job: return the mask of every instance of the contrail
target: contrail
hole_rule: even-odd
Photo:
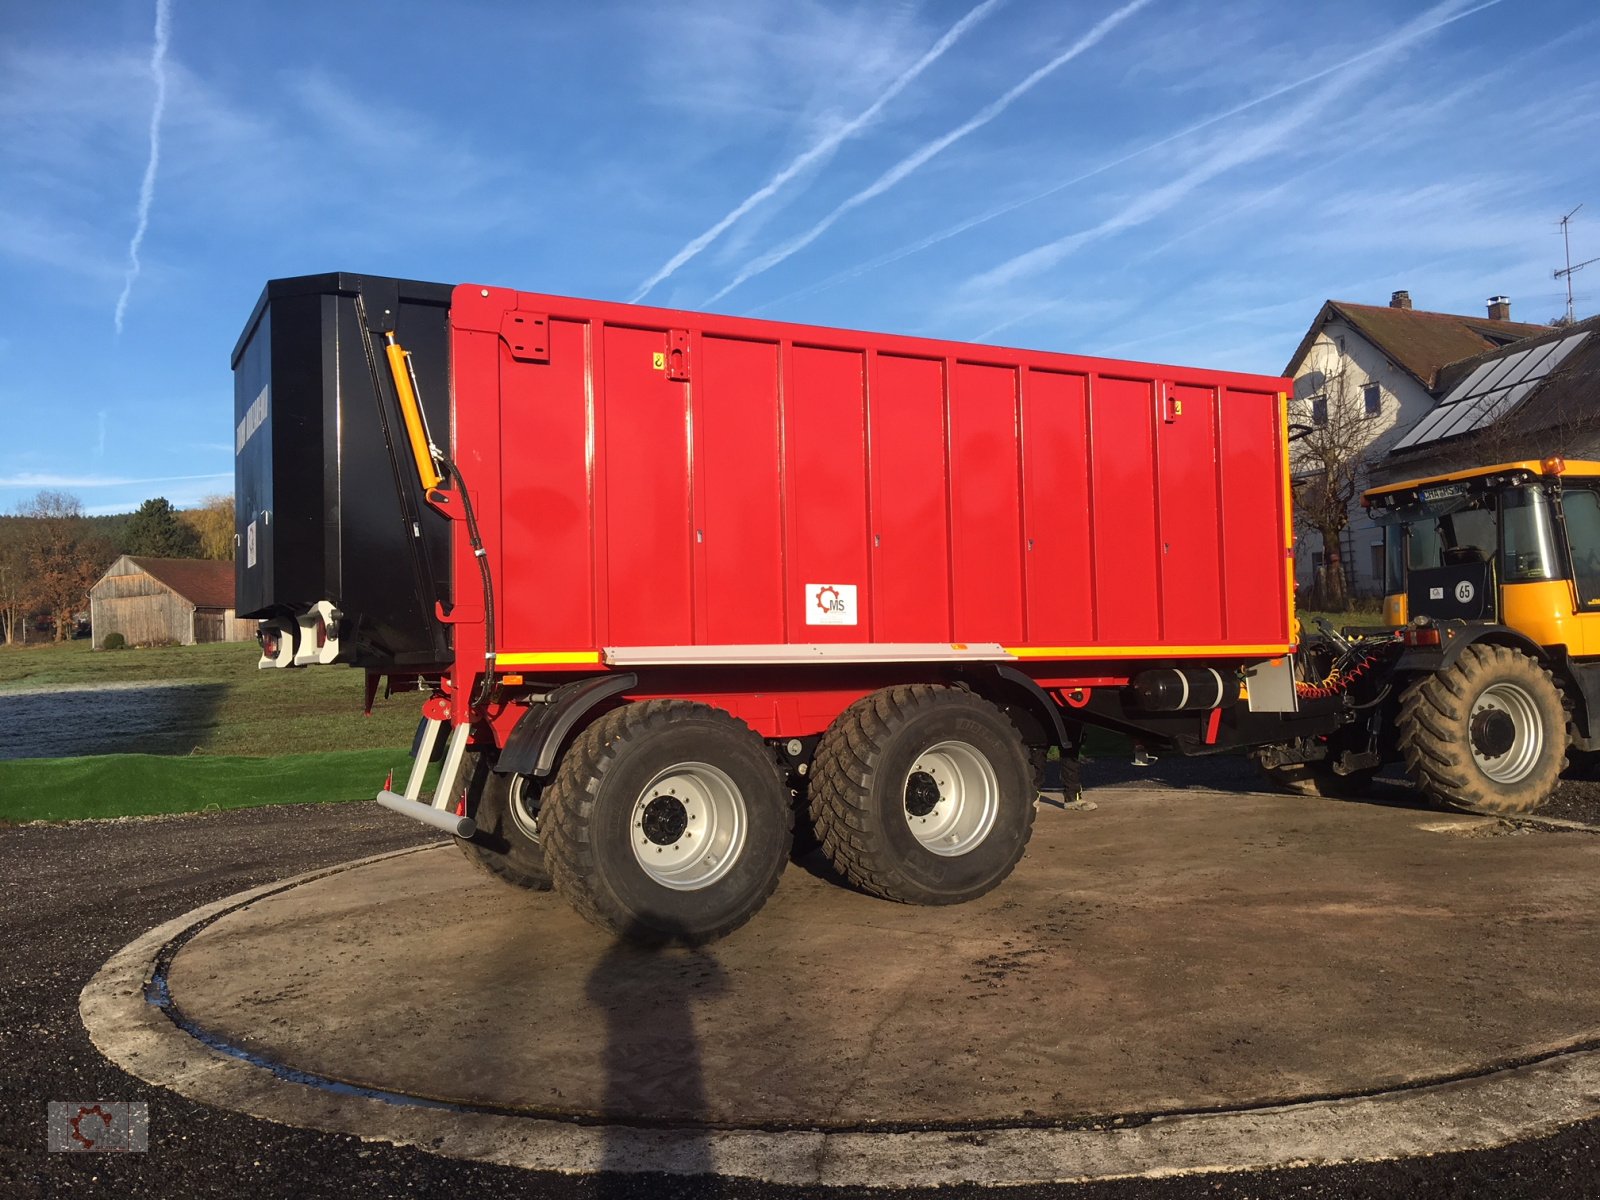
[[[150,69],[156,85],[156,95],[150,122],[150,152],[141,186],[137,209],[136,228],[129,245],[129,263],[123,288],[116,305],[114,322],[117,335],[122,333],[125,313],[133,285],[141,271],[139,252],[148,227],[160,154],[160,128],[166,102],[167,84],[165,61],[170,35],[170,0],[157,0],[154,45],[151,58]]]
[[[1195,188],[1231,168],[1264,156],[1287,135],[1318,115],[1333,100],[1412,43],[1443,26],[1501,2],[1492,0],[1459,12],[1461,0],[1446,0],[1368,51],[1348,61],[1333,82],[1282,117],[1235,140],[1207,162],[1185,173],[1173,182],[1152,191],[1093,228],[1059,238],[1013,258],[971,279],[968,286],[1005,286],[1024,276],[1048,269],[1086,243],[1142,223],[1173,206]],[[1306,82],[1333,74],[1334,67],[1298,82],[1301,90]],[[989,331],[994,332],[1024,318],[1015,318]],[[1360,61],[1360,68],[1352,72],[1348,67]],[[1451,14],[1438,20],[1441,13]]]
[[[1357,69],[1343,73],[1282,116],[1232,139],[1225,148],[1173,181],[1140,197],[1097,225],[1038,246],[966,281],[965,289],[1004,288],[1024,277],[1050,268],[1086,244],[1142,224],[1167,211],[1200,186],[1232,168],[1265,157],[1288,137],[1322,114],[1329,105],[1408,45],[1449,21],[1429,22],[1439,13],[1459,6],[1459,0],[1446,0],[1361,57],[1369,60]],[[977,336],[978,342],[1055,307],[1060,301],[1054,299],[993,325]],[[1474,9],[1452,15],[1452,21],[1500,1],[1490,0]]]
[[[825,136],[797,156],[767,182],[712,226],[687,244],[640,286],[630,298],[630,303],[637,303],[656,286],[697,255],[736,221],[771,196],[802,171],[827,155],[873,120],[881,110],[977,23],[1005,0],[985,0],[956,23],[915,63],[894,80],[872,104],[851,120]]]
[[[867,187],[849,197],[802,235],[747,264],[735,278],[705,303],[713,303],[749,279],[768,270],[810,244],[848,212],[886,191],[957,140],[996,118],[1019,98],[1056,70],[1094,46],[1118,25],[1151,2],[1147,0],[1133,0],[1100,21],[1067,50],[1036,70],[999,98],[986,106],[966,122],[928,143],[893,166]]]
[[[841,283],[920,252],[1005,215],[1049,197],[1224,121],[1351,67],[1390,48],[1389,44],[1380,44],[1221,112],[1215,114],[1121,156],[1029,196],[999,205],[949,227],[753,309],[757,312]],[[1418,37],[1498,4],[1502,0],[1487,0],[1474,7],[1402,36],[1407,39]]]

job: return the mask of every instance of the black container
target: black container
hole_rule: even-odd
[[[237,545],[236,606],[240,617],[291,619],[325,599],[343,613],[340,660],[368,668],[418,670],[450,663],[449,628],[434,618],[434,603],[450,604],[450,522],[424,503],[384,352],[384,333],[392,330],[412,356],[424,410],[436,441],[447,448],[450,431],[448,352],[449,285],[336,273],[270,281],[234,349]]]

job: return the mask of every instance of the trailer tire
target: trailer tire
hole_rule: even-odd
[[[825,732],[815,756],[809,799],[813,824],[830,861],[852,884],[874,895],[899,902],[931,905],[960,903],[985,894],[1007,877],[1021,858],[1031,835],[1038,797],[1034,775],[1019,731],[999,708],[963,689],[913,684],[880,690],[853,704]]]
[[[649,944],[703,944],[729,934],[752,918],[774,891],[790,854],[792,816],[779,769],[764,741],[742,721],[710,705],[675,700],[629,703],[598,718],[567,749],[543,800],[542,823],[550,871],[557,890],[589,921],[619,936]]]
[[[1402,695],[1398,723],[1401,749],[1408,769],[1421,792],[1433,800],[1473,811],[1509,813],[1533,811],[1547,799],[1557,785],[1568,747],[1567,718],[1560,693],[1552,676],[1538,661],[1510,647],[1479,642],[1464,648],[1454,664],[1412,683]]]
[[[478,827],[472,839],[455,839],[468,861],[488,875],[519,888],[536,891],[549,891],[553,884],[546,864],[537,805],[531,803],[539,782],[523,775],[498,774],[490,769],[485,755],[477,754],[473,765],[468,791],[470,813]]]

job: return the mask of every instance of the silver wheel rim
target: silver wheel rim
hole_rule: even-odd
[[[1472,744],[1473,758],[1480,771],[1491,780],[1505,784],[1516,783],[1527,777],[1536,767],[1544,748],[1544,730],[1538,706],[1533,697],[1519,685],[1501,681],[1486,688],[1473,705],[1469,722],[1485,712],[1495,710],[1505,713],[1510,719],[1513,727],[1513,740],[1509,749],[1499,755],[1486,755]]]
[[[530,786],[525,776],[513,775],[508,794],[508,806],[513,825],[525,838],[536,843],[540,841],[537,806],[531,803],[531,793],[536,793],[538,789]]]
[[[903,812],[909,828],[919,844],[934,854],[949,857],[964,855],[983,842],[993,828],[999,809],[999,786],[996,773],[988,758],[968,743],[951,740],[925,748],[912,765],[902,786]]]
[[[675,890],[691,891],[708,887],[724,877],[738,859],[746,838],[748,817],[742,792],[727,773],[709,763],[689,762],[674,765],[659,773],[642,791],[630,815],[630,842],[636,862],[652,881]]]

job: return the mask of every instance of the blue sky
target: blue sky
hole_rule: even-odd
[[[1379,303],[1406,287],[1419,308],[1478,313],[1489,294],[1510,294],[1515,318],[1546,321],[1563,311],[1557,218],[1575,205],[1574,259],[1600,255],[1600,13],[1590,0],[1299,3],[1178,0],[844,2],[840,0],[549,3],[213,4],[190,0],[47,4],[0,0],[0,512],[48,487],[74,492],[90,511],[124,511],[157,494],[183,506],[232,485],[230,350],[266,279],[340,269],[705,309],[796,321],[1265,372],[1280,370],[1325,297]],[[1596,312],[1600,265],[1577,277],[1580,314]]]

